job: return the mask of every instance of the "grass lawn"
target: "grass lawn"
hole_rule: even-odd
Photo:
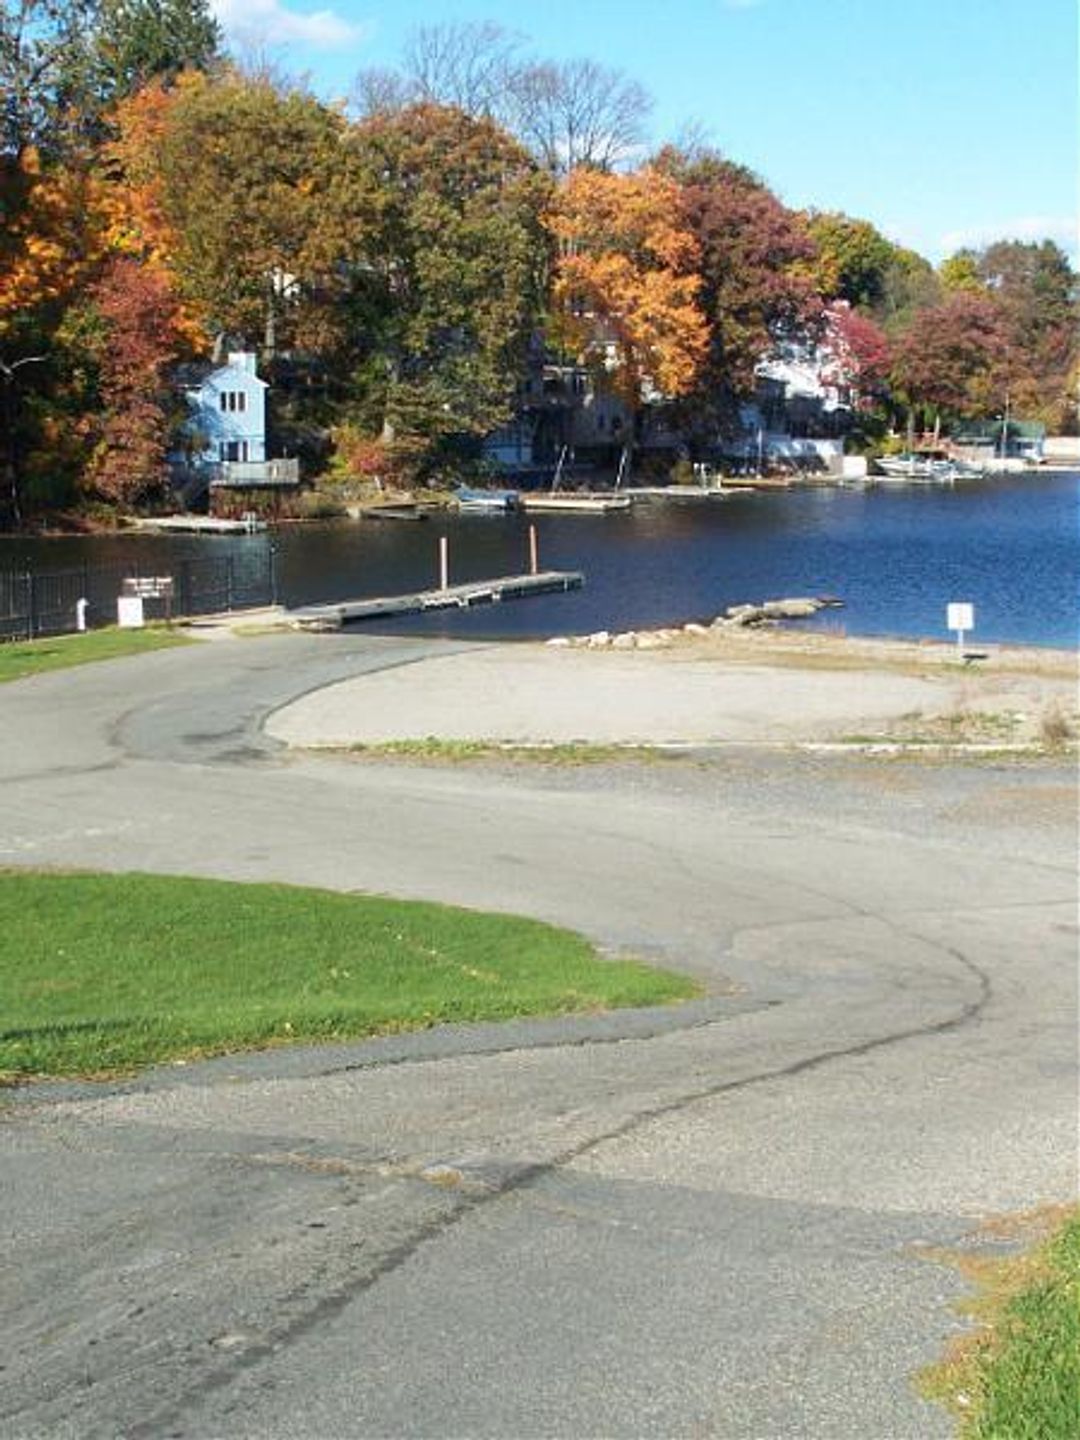
[[[925,1376],[926,1393],[948,1404],[958,1417],[963,1440],[1076,1440],[1080,1435],[1080,1212],[1074,1212],[1048,1242],[1026,1253],[982,1262],[973,1272],[981,1289],[970,1310],[985,1328],[955,1345],[949,1357]]]
[[[39,673],[122,656],[193,643],[188,637],[166,628],[150,627],[141,629],[126,629],[110,628],[31,641],[0,644],[0,683],[17,680]]]
[[[251,885],[171,877],[2,871],[0,875],[0,922],[5,958],[0,974],[0,1080],[10,1082],[35,1076],[115,1074],[154,1062],[299,1041],[335,1041],[438,1024],[647,1005],[687,998],[698,992],[693,981],[634,962],[604,960],[581,936],[534,921],[438,906],[277,885]]]

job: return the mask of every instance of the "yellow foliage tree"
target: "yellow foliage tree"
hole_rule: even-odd
[[[613,388],[634,414],[646,399],[680,397],[691,389],[708,349],[708,326],[698,303],[700,246],[682,218],[681,193],[677,182],[649,167],[632,174],[611,174],[583,168],[571,172],[546,220],[558,247],[553,289],[555,339],[585,363],[605,371]]]

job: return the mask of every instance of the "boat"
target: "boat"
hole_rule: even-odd
[[[881,477],[893,480],[916,481],[934,481],[941,477],[941,462],[911,452],[890,456],[877,457],[874,464]]]
[[[898,482],[951,484],[960,479],[972,479],[981,477],[982,472],[974,467],[968,466],[947,457],[910,452],[893,456],[879,457],[873,462],[878,473],[867,478]]]
[[[460,511],[471,513],[504,513],[518,508],[520,497],[517,491],[502,489],[482,489],[460,485],[453,494]]]

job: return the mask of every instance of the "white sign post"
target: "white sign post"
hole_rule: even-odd
[[[972,604],[965,602],[950,602],[947,606],[947,628],[957,632],[957,645],[958,651],[962,656],[965,632],[974,629],[974,608]]]
[[[122,628],[140,628],[144,626],[144,607],[142,597],[122,595],[117,600],[118,626]]]

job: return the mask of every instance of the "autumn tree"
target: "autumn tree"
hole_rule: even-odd
[[[648,166],[632,175],[610,174],[588,169],[574,170],[561,189],[548,220],[558,248],[553,290],[556,339],[617,393],[636,419],[644,402],[660,397],[677,398],[690,392],[708,351],[708,325],[699,304],[701,247],[684,218],[678,183]]]
[[[1069,378],[1078,356],[1078,330],[1077,279],[1064,252],[1051,239],[1040,242],[998,241],[975,256],[976,271],[984,289],[997,305],[1007,337],[1011,363],[1009,379],[1011,395],[1021,412],[1056,425],[1071,415],[1075,397]]]
[[[0,463],[4,476],[4,511],[8,520],[20,524],[25,463],[40,439],[50,388],[60,370],[61,354],[55,335],[67,308],[95,275],[102,251],[97,182],[83,170],[58,165],[44,166],[35,147],[27,145],[18,156],[0,156],[0,377],[4,418],[0,430]]]
[[[823,377],[826,381],[851,392],[854,400],[863,409],[868,408],[884,385],[888,375],[891,356],[888,338],[879,325],[844,301],[835,301],[827,310],[824,319],[823,350],[828,358]]]
[[[989,295],[962,291],[950,293],[940,305],[919,311],[905,335],[896,344],[891,374],[894,391],[914,409],[934,414],[939,419],[980,417],[991,413],[1002,404],[1008,383],[1010,362],[1008,339],[999,309]]]
[[[352,302],[363,317],[362,350],[355,363],[357,411],[391,443],[407,440],[429,446],[450,435],[483,435],[509,419],[528,341],[537,326],[542,302],[547,240],[540,221],[551,186],[522,148],[491,121],[471,118],[458,109],[422,104],[395,114],[372,117],[352,130],[343,146],[342,199],[334,208],[350,242],[343,253],[352,284]]]
[[[693,407],[699,417],[720,420],[731,417],[739,403],[753,394],[757,362],[778,345],[813,337],[823,308],[809,277],[814,248],[799,217],[784,206],[753,173],[706,149],[690,155],[670,148],[658,155],[657,167],[679,185],[682,211],[699,247],[702,284],[699,303],[709,325],[709,352],[694,393]]]
[[[884,300],[886,274],[894,258],[895,247],[870,222],[835,212],[809,211],[805,224],[817,250],[813,273],[816,289],[827,300],[843,300],[853,305],[874,309]]]
[[[265,80],[247,80],[234,73],[214,82],[179,88],[149,149],[157,172],[147,180],[146,200],[156,208],[159,223],[173,235],[172,265],[182,296],[200,310],[212,335],[259,336],[268,355],[293,336],[319,298],[317,287],[309,283],[308,247],[321,222],[320,181],[341,145],[342,119],[308,95],[292,89],[284,93]]]
[[[943,260],[938,268],[939,281],[944,292],[951,293],[964,290],[978,292],[984,288],[978,269],[977,257],[974,251],[965,247]]]
[[[163,484],[170,422],[170,403],[165,370],[178,356],[182,344],[176,325],[177,314],[168,283],[153,267],[120,256],[111,262],[91,293],[102,323],[99,362],[101,411],[95,446],[87,471],[87,484],[93,493],[126,509]]]

